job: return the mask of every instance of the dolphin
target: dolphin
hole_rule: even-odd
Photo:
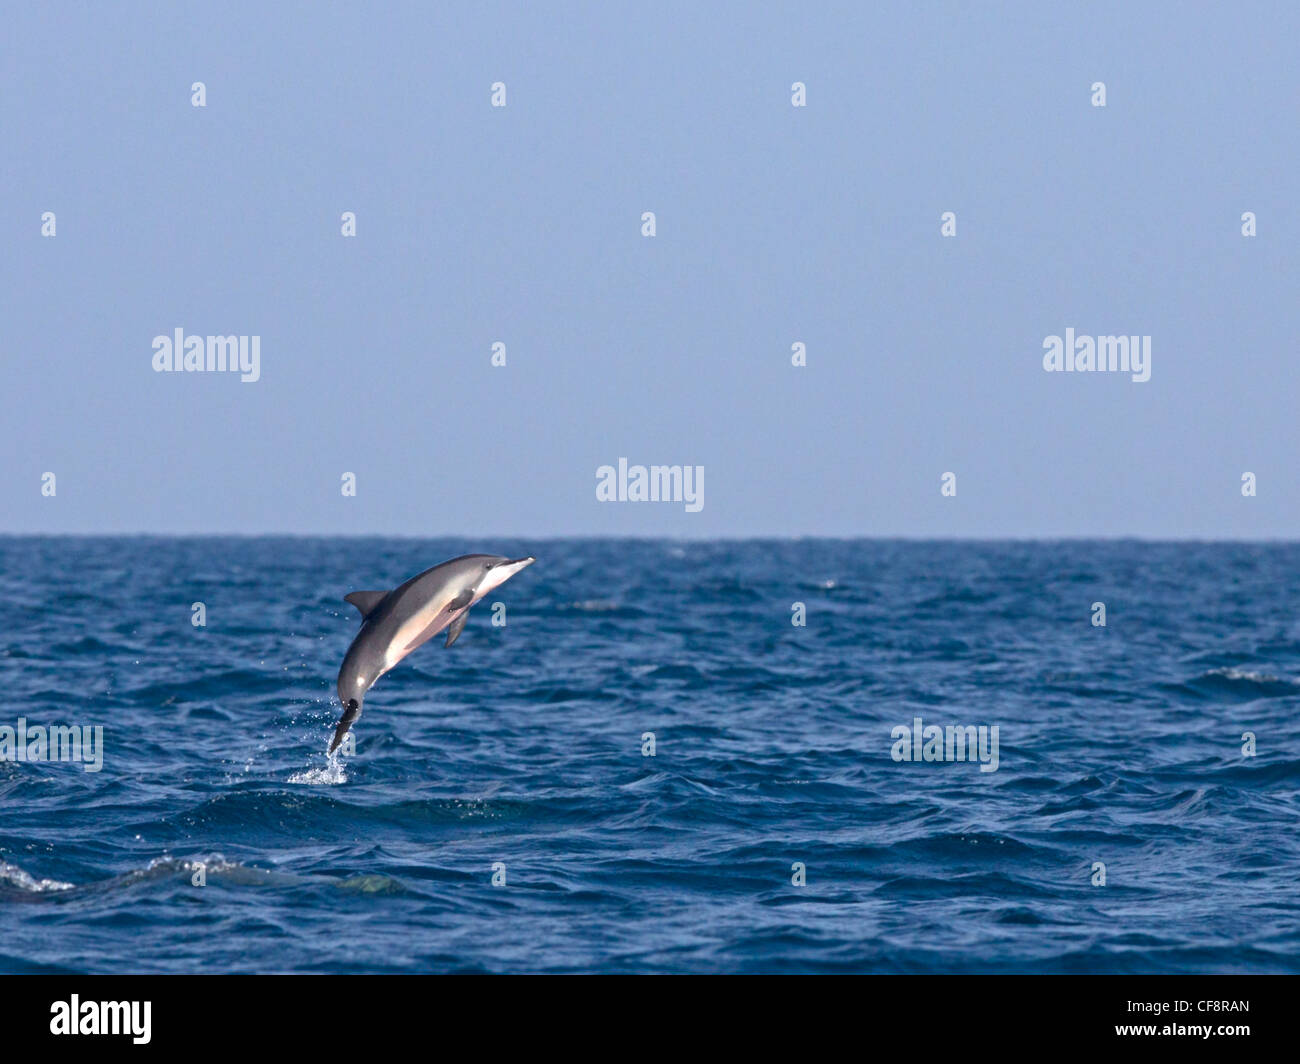
[[[412,651],[450,626],[445,646],[450,648],[464,628],[470,607],[536,559],[532,556],[517,559],[485,554],[471,554],[452,559],[423,572],[390,591],[356,591],[345,596],[345,600],[355,606],[363,617],[361,627],[346,653],[336,683],[343,711],[328,752],[332,755],[360,714],[365,694],[374,683]]]

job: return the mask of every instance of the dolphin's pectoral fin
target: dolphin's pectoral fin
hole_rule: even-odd
[[[435,636],[460,612],[465,610],[473,601],[473,593],[472,589],[460,593],[441,607],[430,623],[414,638],[407,643],[395,660],[400,659]]]
[[[466,590],[457,595],[445,608],[452,613],[453,618],[449,627],[445,647],[449,648],[457,639],[465,626],[470,606],[474,603],[473,590]]]
[[[388,591],[356,591],[347,595],[344,600],[357,608],[363,618],[367,617],[389,593]]]
[[[457,639],[465,627],[469,612],[469,607],[466,607],[458,614],[452,622],[448,630],[448,635],[445,644],[445,648],[450,648]]]

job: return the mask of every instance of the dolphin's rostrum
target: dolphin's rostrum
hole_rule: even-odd
[[[344,597],[362,613],[362,625],[347,652],[336,682],[343,711],[328,752],[332,754],[361,713],[363,700],[370,687],[409,653],[450,626],[445,646],[450,647],[462,632],[471,606],[535,560],[532,556],[514,560],[497,555],[473,554],[452,559],[417,575],[391,591],[355,591]]]

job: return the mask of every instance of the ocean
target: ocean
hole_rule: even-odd
[[[1125,542],[490,540],[326,538],[106,538],[0,536],[0,752],[13,729],[0,774],[0,972],[1300,972],[1300,632],[1292,592],[1300,545]],[[345,593],[390,586],[455,555],[481,551],[539,559],[476,607],[456,646],[430,641],[374,685],[356,728],[356,751],[330,761],[324,754],[339,712],[333,681],[359,620]],[[26,730],[74,725],[86,742],[80,760],[19,759],[19,723]],[[953,731],[985,740],[948,760]]]

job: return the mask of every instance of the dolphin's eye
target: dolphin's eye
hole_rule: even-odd
[[[489,570],[493,567],[493,563],[489,563],[485,564],[485,570]]]
[[[346,707],[350,710],[356,709],[358,704],[356,699],[349,699]]]

